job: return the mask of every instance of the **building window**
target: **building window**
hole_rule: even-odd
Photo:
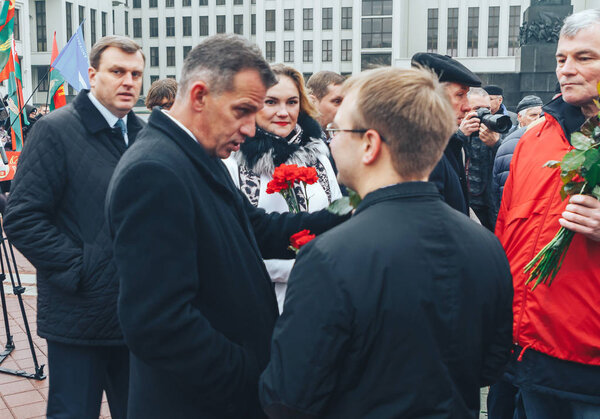
[[[392,18],[365,18],[362,22],[362,48],[384,48],[391,47],[392,37]]]
[[[313,60],[313,41],[311,40],[304,40],[303,43],[303,61],[306,62],[312,62]]]
[[[438,8],[428,9],[428,15],[427,38],[427,51],[430,52],[437,53],[438,49]]]
[[[323,8],[322,11],[322,30],[331,30],[333,26],[333,9],[331,8]]]
[[[133,18],[133,34],[134,38],[141,38],[142,36],[142,25],[141,18]]]
[[[169,37],[174,37],[175,35],[175,18],[173,17],[166,17],[166,36]]]
[[[237,34],[243,34],[243,15],[234,15],[233,17],[234,29],[234,33]]]
[[[154,17],[150,17],[152,18],[149,18],[149,25],[150,37],[158,37],[158,18]]]
[[[265,46],[265,59],[269,62],[274,62],[276,57],[275,50],[275,41],[266,41]]]
[[[387,66],[391,66],[391,54],[381,53],[377,54],[361,54],[361,70],[364,70],[376,67]]]
[[[225,5],[225,0],[216,0],[216,4],[217,6],[220,5]]]
[[[191,0],[182,0],[182,7],[191,7]]]
[[[176,78],[176,76],[171,74],[169,75],[168,75],[165,77],[171,79],[175,80]]]
[[[40,91],[47,92],[49,87],[49,77],[46,77],[46,75],[49,70],[49,66],[36,66],[37,70],[37,77],[39,85],[38,91],[39,90]]]
[[[294,60],[294,41],[284,41],[284,62],[293,62]]]
[[[191,16],[185,16],[183,17],[182,18],[182,26],[183,36],[192,36],[192,25]]]
[[[235,5],[243,5],[243,0],[234,0],[233,3]]]
[[[174,6],[174,0],[165,0],[165,7],[169,8],[173,8]]]
[[[478,40],[479,18],[479,7],[468,7],[468,21],[467,44],[467,56],[472,57],[478,56]]]
[[[521,17],[520,6],[510,6],[509,17],[509,26],[508,49],[508,55],[512,56],[516,55],[516,52],[519,47],[519,33],[520,29]]]
[[[13,34],[15,40],[20,40],[20,9],[15,8],[15,12],[13,20],[14,23]]]
[[[303,11],[303,30],[313,30],[313,9],[311,8],[304,8]]]
[[[325,62],[331,62],[332,60],[332,40],[323,40],[322,43],[322,61]]]
[[[125,11],[124,15],[125,25],[125,35],[128,36],[129,36],[129,26],[128,11]]]
[[[352,29],[352,7],[342,7],[341,14],[341,29]]]
[[[192,46],[184,46],[183,49],[183,58],[185,59],[188,55],[192,48]]]
[[[202,36],[208,36],[209,30],[209,21],[208,16],[200,16],[199,19],[199,35]]]
[[[275,31],[275,10],[266,10],[265,13],[265,31]]]
[[[225,33],[226,31],[226,16],[224,15],[217,15],[216,18],[216,32],[219,33]]]
[[[208,0],[199,0],[199,6],[207,6],[208,4]]]
[[[106,36],[107,32],[106,20],[107,14],[106,12],[101,12],[101,20],[102,20],[101,24],[102,28],[101,27],[103,37]]]
[[[150,66],[153,67],[158,67],[159,65],[159,48],[157,47],[150,47]]]
[[[167,56],[167,66],[171,66],[171,67],[176,65],[175,62],[175,47],[168,47],[166,48]]]
[[[68,39],[69,41],[72,36],[73,32],[72,21],[72,3],[67,2],[65,3],[66,9],[66,23],[67,41]]]
[[[152,8],[157,8],[158,6],[158,0],[149,0],[149,7]]]
[[[79,26],[84,21],[85,13],[85,7],[83,6],[79,6],[78,11],[79,9]],[[85,38],[84,26],[82,26],[82,32]]]
[[[45,1],[35,1],[36,15],[36,23],[37,45],[37,52],[43,52],[47,50],[46,24],[46,14]]]
[[[94,9],[90,9],[90,31],[91,43],[92,47],[95,44],[96,40],[96,10]]]
[[[284,30],[287,31],[293,31],[294,29],[294,9],[284,9]]]
[[[141,0],[133,0],[132,7],[135,9],[140,9],[141,7]]]
[[[449,8],[448,11],[447,39],[447,55],[452,56],[457,56],[458,52],[457,48],[458,28],[458,8]]]
[[[154,82],[159,80],[159,76],[155,75],[151,75],[150,78],[150,83],[153,84]]]
[[[352,39],[344,39],[342,40],[341,41],[341,61],[352,61]]]
[[[373,16],[392,15],[392,0],[362,0],[362,16]]]
[[[487,56],[498,56],[499,34],[499,25],[500,7],[490,7],[489,10],[488,35]]]
[[[251,35],[255,35],[256,33],[256,14],[251,14]]]

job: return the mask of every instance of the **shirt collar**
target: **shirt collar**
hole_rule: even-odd
[[[192,132],[179,121],[177,119],[170,115],[168,111],[164,109],[161,109],[161,113],[162,112],[166,115],[174,122],[183,130],[193,139],[197,142],[199,143],[198,139],[195,136]]]
[[[119,118],[113,114],[95,97],[91,91],[88,93],[88,97],[92,103],[98,110],[108,123],[110,127],[114,127]],[[127,114],[122,118],[126,126],[127,124]]]

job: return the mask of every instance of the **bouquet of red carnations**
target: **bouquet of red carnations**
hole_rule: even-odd
[[[574,133],[571,137],[571,144],[574,148],[566,154],[561,161],[549,161],[543,166],[561,170],[561,179],[563,184],[559,194],[563,200],[568,196],[576,194],[591,195],[600,200],[600,112],[584,122],[579,132]],[[550,286],[561,266],[573,237],[575,233],[561,226],[556,236],[524,267],[524,272],[531,272],[526,284],[535,280],[532,291],[541,283],[546,283]],[[596,105],[600,110],[600,103],[595,101]],[[600,82],[597,88],[600,95]]]
[[[299,167],[295,164],[288,165],[282,164],[275,169],[271,180],[267,185],[266,191],[268,194],[279,193],[283,196],[288,206],[290,212],[298,213],[301,211],[294,189],[296,182],[303,187],[304,193],[306,200],[306,207],[308,210],[309,201],[306,186],[318,182],[318,176],[315,167]],[[310,234],[310,230],[303,230],[290,236],[290,244],[289,248],[297,253],[301,247],[316,237],[314,234]]]

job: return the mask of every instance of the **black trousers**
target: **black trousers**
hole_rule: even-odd
[[[106,391],[112,419],[126,419],[127,410],[129,372],[129,353],[126,346],[92,346],[64,344],[48,340],[49,388],[47,411],[47,419],[98,419],[100,412],[103,391]]]

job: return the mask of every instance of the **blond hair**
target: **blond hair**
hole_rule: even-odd
[[[298,90],[300,112],[308,115],[313,118],[318,117],[318,112],[314,104],[309,99],[304,84],[304,79],[301,73],[292,67],[281,64],[275,64],[270,67],[271,69],[279,81],[282,76],[286,76],[292,80]]]
[[[385,67],[365,71],[347,80],[343,86],[344,93],[357,92],[354,129],[375,129],[390,147],[393,167],[400,176],[406,179],[427,177],[440,159],[452,132],[456,130],[454,112],[444,88],[433,71],[421,68],[403,69]]]

